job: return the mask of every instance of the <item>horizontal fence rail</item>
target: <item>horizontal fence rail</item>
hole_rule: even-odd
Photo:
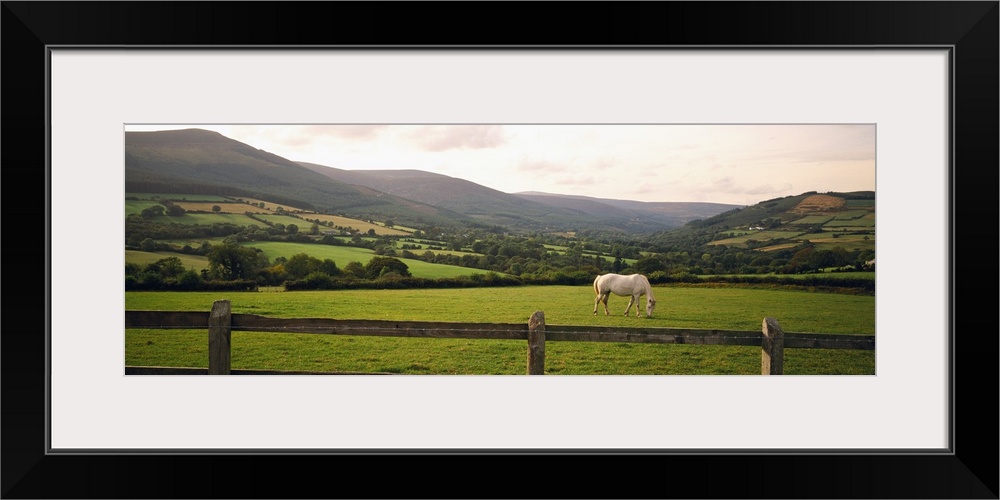
[[[783,332],[774,318],[764,318],[761,331],[698,329],[546,325],[542,311],[535,312],[527,323],[510,324],[371,320],[345,320],[325,318],[278,318],[247,314],[232,314],[228,300],[216,301],[211,312],[153,311],[125,311],[125,327],[151,329],[190,329],[209,328],[209,373],[242,374],[294,374],[307,372],[279,372],[259,370],[231,370],[229,366],[230,336],[232,331],[422,338],[528,340],[528,374],[541,374],[544,366],[544,342],[551,341],[753,346],[762,346],[762,374],[782,374],[783,348],[875,350],[875,335],[856,335]],[[189,374],[193,370],[205,373],[205,369],[179,369],[164,367],[127,367],[126,374]]]
[[[528,324],[434,322],[369,320],[343,320],[323,318],[276,318],[247,314],[231,314],[231,330],[243,331],[395,337],[522,340],[528,339]],[[760,346],[763,332],[727,330],[659,328],[546,325],[546,341],[566,341]],[[203,312],[125,311],[125,327],[153,329],[203,329],[208,323],[209,313]],[[875,336],[862,335],[801,333],[784,332],[785,348],[842,349],[875,350]]]

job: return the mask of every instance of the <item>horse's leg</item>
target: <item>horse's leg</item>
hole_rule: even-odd
[[[610,292],[603,294],[603,295],[602,301],[606,315],[607,316],[611,315],[608,309],[608,300],[610,296]]]
[[[630,295],[630,299],[625,311],[624,315],[627,316],[629,315],[629,312],[632,306],[635,301],[635,297]]]
[[[597,315],[598,311],[598,305],[601,300],[602,297],[600,293],[598,293],[594,303],[594,312],[593,310],[594,315]]]

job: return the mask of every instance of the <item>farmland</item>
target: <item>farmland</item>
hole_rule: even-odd
[[[213,300],[229,298],[234,312],[276,317],[524,323],[534,310],[544,310],[548,324],[662,327],[759,331],[763,316],[777,317],[785,331],[874,335],[874,297],[775,290],[684,287],[654,287],[658,304],[653,318],[621,317],[627,300],[618,297],[609,301],[613,316],[593,315],[593,293],[589,286],[546,286],[490,289],[439,290],[364,290],[268,293],[240,292],[126,292],[126,310],[210,310]],[[246,369],[384,372],[410,374],[524,374],[525,344],[520,341],[383,338],[279,333],[233,332],[233,368]],[[759,374],[760,348],[733,346],[700,346],[573,342],[553,342],[546,346],[547,374]],[[207,367],[207,339],[205,330],[160,331],[139,329],[125,331],[125,361],[127,365]],[[874,351],[792,349],[786,351],[786,374],[874,374]]]
[[[678,233],[682,239],[685,231],[700,231],[684,249],[667,252],[661,249],[678,247],[673,243],[660,244],[658,235],[648,239],[591,237],[585,232],[568,237],[549,234],[519,236],[474,229],[430,227],[402,230],[389,221],[362,220],[301,210],[293,204],[283,205],[267,200],[177,194],[172,201],[156,195],[131,194],[125,197],[127,263],[139,266],[130,268],[129,290],[177,289],[177,264],[155,268],[157,258],[182,257],[182,268],[202,274],[185,276],[184,290],[197,290],[200,282],[225,277],[256,281],[259,286],[280,286],[286,280],[302,280],[324,260],[333,279],[317,279],[301,286],[335,288],[337,279],[374,279],[383,271],[360,272],[355,265],[348,275],[336,270],[353,262],[364,265],[377,255],[397,259],[409,268],[402,274],[422,279],[449,279],[493,272],[532,284],[583,284],[601,272],[645,273],[656,283],[668,283],[700,275],[745,274],[815,275],[826,270],[874,270],[867,264],[874,255],[874,206],[847,203],[840,197],[820,195],[794,197],[798,203],[771,201],[760,206],[775,206],[770,216],[736,213],[712,223],[711,229],[685,228]],[[247,272],[209,266],[208,252],[231,244],[254,249],[264,261],[240,267]],[[307,267],[283,268],[282,263],[300,254],[317,260]],[[144,271],[151,265],[158,277]],[[481,287],[482,282],[461,282]]]
[[[822,249],[831,250],[837,248],[846,250],[873,251],[875,247],[875,230],[876,218],[873,200],[849,200],[827,195],[812,195],[804,199],[790,210],[770,220],[764,227],[759,223],[727,228],[718,232],[715,240],[707,244],[711,246],[749,248],[767,252],[791,248],[804,243],[811,243]]]
[[[367,262],[376,254],[371,250],[345,246],[335,246],[277,242],[257,242],[252,246],[259,249],[272,260],[280,257],[289,258],[299,253],[305,253],[320,260],[330,259],[342,266],[354,261],[363,263]],[[184,268],[199,271],[210,268],[207,257],[179,254],[168,252],[144,252],[136,250],[126,250],[125,262],[146,265],[161,259],[173,256],[180,258]],[[463,267],[428,263],[414,259],[400,258],[408,267],[413,276],[420,278],[447,278],[474,274],[476,270]]]
[[[362,233],[372,230],[379,235],[405,236],[412,233],[396,228],[389,228],[382,224],[334,215],[320,214],[255,198],[235,198],[205,195],[130,193],[126,193],[125,208],[125,215],[139,214],[143,209],[158,205],[160,199],[168,199],[189,213],[176,217],[172,217],[171,222],[190,224],[230,223],[242,225],[264,226],[261,222],[245,215],[247,213],[255,214],[257,218],[274,223],[295,224],[301,229],[306,229],[316,220],[329,225],[351,228]]]

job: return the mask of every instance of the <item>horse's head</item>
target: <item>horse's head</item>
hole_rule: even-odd
[[[656,300],[650,297],[647,297],[647,302],[646,311],[647,317],[651,317],[656,304]]]

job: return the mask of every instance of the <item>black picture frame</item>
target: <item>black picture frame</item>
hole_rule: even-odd
[[[53,215],[33,204],[48,191],[47,46],[93,47],[130,45],[247,47],[256,46],[595,46],[762,46],[816,47],[827,46],[948,46],[952,49],[953,104],[950,227],[952,360],[951,386],[953,454],[697,454],[693,455],[569,454],[367,454],[347,456],[310,455],[198,454],[51,455],[46,453],[47,319],[50,275],[48,233],[41,238],[21,237],[3,247],[9,289],[37,283],[38,293],[6,293],[7,327],[2,336],[2,493],[4,498],[306,498],[310,497],[447,498],[670,498],[998,498],[996,318],[982,314],[996,296],[997,263],[991,222],[996,218],[998,154],[998,2],[697,2],[541,3],[111,2],[2,2],[3,162],[11,191],[29,193],[8,198],[3,210],[8,222]],[[20,242],[46,243],[40,250]]]

